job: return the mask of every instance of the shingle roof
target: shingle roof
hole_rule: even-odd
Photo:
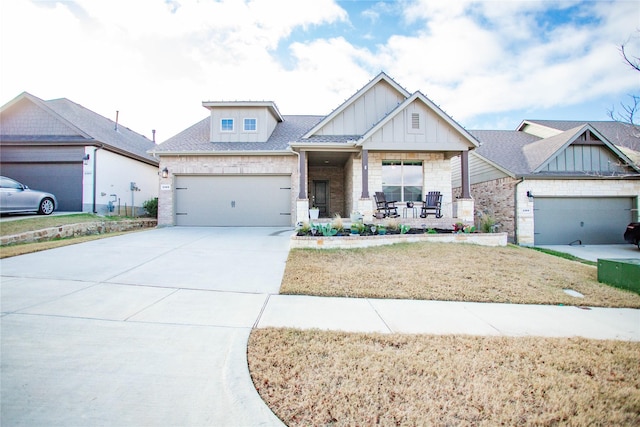
[[[524,120],[527,122],[539,124],[551,128],[564,131],[586,124],[590,124],[597,131],[613,144],[633,149],[637,151],[640,149],[640,126],[636,126],[624,123],[613,121],[575,121],[553,120]]]
[[[474,152],[508,170],[518,175],[527,174],[532,171],[523,152],[524,147],[541,139],[541,138],[523,132],[504,130],[471,130],[469,131],[481,144]]]
[[[186,152],[238,151],[286,151],[289,147],[289,143],[299,140],[303,134],[320,121],[325,116],[308,116],[284,115],[282,122],[277,123],[273,132],[266,142],[210,142],[210,117],[207,117],[155,147],[153,151],[157,153]]]
[[[46,105],[50,107],[53,111],[75,125],[96,140],[120,150],[128,152],[151,161],[157,164],[158,160],[148,154],[147,151],[156,145],[153,142],[144,136],[124,126],[119,124],[116,131],[114,122],[86,108],[65,98],[53,100],[45,101]]]
[[[36,122],[34,126],[27,122],[24,127],[25,134],[15,135],[3,135],[2,139],[6,141],[25,142],[74,142],[90,144],[102,144],[124,154],[138,158],[152,164],[158,164],[158,160],[148,154],[148,150],[155,146],[153,142],[144,136],[133,131],[125,126],[119,125],[116,131],[114,122],[84,107],[65,98],[45,101],[26,92],[24,92],[1,108],[2,112],[11,111],[12,106],[21,102],[30,102],[46,114],[52,117],[52,123],[58,123],[57,131],[63,130],[65,134],[52,134],[45,129],[40,128]],[[37,120],[37,118],[27,116],[26,120]]]

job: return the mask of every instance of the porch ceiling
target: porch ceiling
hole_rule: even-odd
[[[311,152],[307,152],[307,156],[308,166],[312,166],[316,167],[321,166],[338,166],[342,167],[351,156],[352,152],[338,151],[315,151]]]

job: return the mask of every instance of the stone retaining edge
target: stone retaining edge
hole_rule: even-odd
[[[107,233],[129,231],[137,229],[151,228],[157,226],[157,220],[154,218],[145,218],[141,219],[117,221],[98,221],[64,225],[12,235],[0,237],[0,246],[7,246],[15,244],[29,243],[47,241],[71,237],[103,234]]]
[[[403,234],[368,236],[336,236],[326,237],[322,236],[318,237],[308,236],[292,236],[290,248],[334,249],[335,248],[361,248],[402,243],[429,242],[452,243],[464,243],[495,247],[507,245],[507,233],[452,233],[450,234]]]

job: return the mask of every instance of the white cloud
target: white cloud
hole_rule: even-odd
[[[373,3],[363,14],[378,25],[397,26],[398,32],[380,45],[359,46],[367,37],[351,40],[353,22],[344,10],[332,0],[216,0],[77,0],[73,2],[10,0],[3,2],[0,18],[0,96],[3,103],[25,90],[45,99],[66,97],[110,118],[119,110],[122,123],[149,136],[152,128],[158,129],[158,139],[163,140],[207,115],[200,102],[204,100],[267,99],[275,101],[284,114],[327,114],[383,69],[410,91],[420,90],[459,120],[517,109],[548,108],[588,102],[601,96],[629,92],[638,87],[638,76],[623,65],[616,47],[637,29],[636,2],[459,1],[445,2],[427,0],[393,3]],[[575,19],[551,25],[549,9],[575,12]],[[390,22],[389,16],[399,16],[404,22]]]

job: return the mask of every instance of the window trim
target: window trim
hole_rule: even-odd
[[[258,131],[258,119],[253,117],[246,117],[248,118],[243,118],[243,132],[248,133],[257,133]],[[255,129],[247,129],[247,120],[253,120]]]
[[[421,167],[421,181],[420,186],[421,190],[420,201],[424,196],[425,187],[424,183],[425,175],[424,168],[425,160],[403,160],[383,159],[381,165],[383,169],[386,166],[399,166],[401,169],[401,173],[400,175],[401,181],[399,185],[391,185],[382,183],[382,190],[384,193],[385,186],[400,187],[400,198],[399,202],[406,202],[409,200],[404,200],[405,191],[405,187],[413,187],[416,185],[405,184],[405,174],[404,170],[405,164],[411,165],[419,163]]]
[[[220,132],[228,133],[232,133],[235,132],[235,122],[234,118],[221,118],[220,121]],[[226,121],[230,121],[231,127],[231,129],[225,129],[224,126],[224,122]]]

